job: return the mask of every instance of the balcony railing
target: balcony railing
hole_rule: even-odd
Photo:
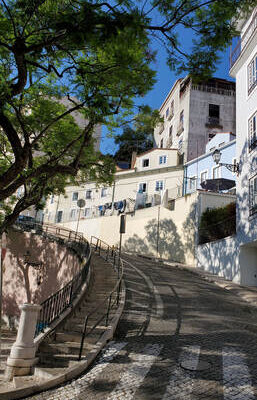
[[[180,135],[184,130],[184,123],[182,122],[181,121],[177,129],[177,135]]]
[[[172,108],[169,112],[168,116],[168,120],[171,120],[173,118],[174,114],[174,110]]]
[[[221,122],[220,118],[216,117],[208,116],[207,118],[206,125],[211,126],[216,126],[220,127],[221,126]]]
[[[234,90],[225,89],[221,88],[207,85],[193,84],[192,85],[192,90],[196,90],[205,92],[218,94],[228,96],[235,96],[235,90]]]
[[[250,151],[254,150],[257,146],[257,139],[256,138],[250,141],[252,142],[249,142],[249,151]]]
[[[164,124],[163,124],[161,125],[160,125],[158,130],[158,134],[161,135],[164,130]]]
[[[247,29],[240,39],[235,48],[231,51],[230,58],[230,69],[234,65],[237,60],[242,52],[253,36],[257,29],[257,10],[256,10],[252,18],[252,20]]]

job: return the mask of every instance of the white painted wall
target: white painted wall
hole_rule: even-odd
[[[241,283],[241,275],[239,265],[239,249],[237,244],[237,240],[235,236],[231,236],[220,240],[200,245],[196,248],[197,267],[202,269],[215,275],[220,276],[237,283]]]

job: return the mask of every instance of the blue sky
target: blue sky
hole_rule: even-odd
[[[140,102],[140,103],[149,105],[153,108],[158,109],[161,105],[171,88],[177,79],[183,75],[178,75],[174,72],[170,70],[166,63],[166,54],[164,50],[158,42],[153,43],[153,48],[157,50],[157,54],[155,63],[153,64],[153,68],[158,72],[156,77],[157,81],[154,87]],[[217,67],[217,71],[213,76],[226,79],[233,80],[229,75],[229,48],[224,52],[222,53],[221,58],[222,58],[221,62]],[[108,137],[107,131],[104,126],[102,130],[102,135],[101,150],[104,154],[109,153],[113,154],[117,149],[113,139]],[[184,33],[183,32],[184,38],[183,48],[189,49],[191,44],[192,37]]]

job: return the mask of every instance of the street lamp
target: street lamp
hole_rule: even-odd
[[[32,261],[30,260],[31,256],[31,254],[29,250],[23,255],[24,259],[24,264],[28,265],[27,266],[27,267],[31,267],[35,270],[37,274],[36,281],[38,286],[42,283],[43,279],[43,273],[44,263],[42,262],[38,262]]]
[[[226,167],[228,170],[234,173],[239,173],[239,164],[237,163],[234,164],[220,163],[221,155],[221,153],[219,149],[217,149],[213,152],[212,156],[214,161],[217,165]]]

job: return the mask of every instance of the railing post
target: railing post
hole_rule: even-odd
[[[106,256],[106,261],[108,261],[109,255],[109,246],[107,247]]]
[[[109,298],[108,307],[106,318],[106,326],[108,326],[109,318],[110,309],[111,303],[112,293],[111,293]]]
[[[83,348],[84,342],[87,326],[88,320],[88,316],[86,316],[85,320],[84,325],[81,341],[79,355],[78,361],[82,360],[81,359]]]
[[[120,282],[118,286],[117,295],[117,307],[119,305],[120,297],[121,283],[121,279]]]
[[[99,255],[100,257],[101,249],[101,241],[100,239],[99,251]]]

